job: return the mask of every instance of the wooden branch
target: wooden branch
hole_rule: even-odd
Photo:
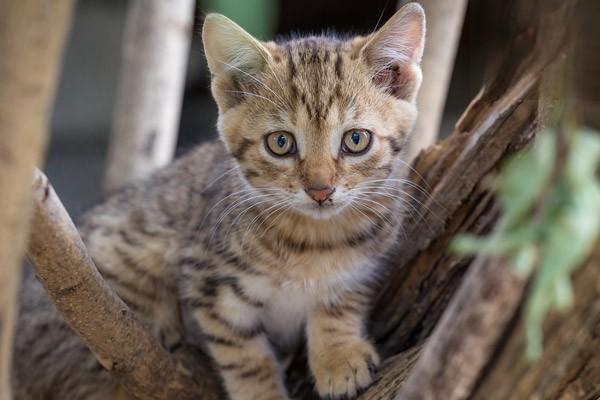
[[[600,243],[597,244],[595,253],[589,259],[575,274],[573,279],[575,298],[575,304],[567,313],[552,313],[544,323],[544,348],[541,358],[534,363],[528,362],[524,356],[526,347],[524,321],[524,313],[520,313],[515,321],[504,332],[489,366],[484,369],[470,398],[476,400],[547,399],[600,399],[600,300]]]
[[[131,311],[99,274],[69,216],[44,175],[38,170],[34,186],[34,208],[27,254],[38,278],[70,327],[80,336],[96,356],[98,360],[127,391],[134,398],[153,400],[219,399],[218,379],[213,378],[210,368],[210,362],[205,358],[197,359],[192,366],[184,365],[162,349],[156,339],[140,324]]]
[[[428,318],[429,307],[439,298],[428,292],[434,290],[449,297],[448,288],[443,284],[455,273],[454,266],[470,261],[447,255],[448,243],[455,234],[467,229],[477,215],[492,217],[489,203],[485,205],[485,191],[481,183],[503,157],[520,148],[532,138],[536,129],[536,90],[539,77],[532,73],[527,73],[489,107],[489,96],[487,92],[474,102],[463,116],[463,123],[459,124],[454,134],[439,146],[424,154],[416,162],[414,180],[424,186],[431,185],[431,196],[415,192],[415,206],[421,206],[422,214],[406,222],[406,239],[397,253],[393,255],[394,265],[393,272],[375,309],[373,331],[376,338],[386,338],[382,344],[386,353],[396,351],[399,343],[404,343],[414,333],[413,328],[422,323],[421,318]],[[493,219],[478,229],[489,229]],[[406,313],[411,313],[412,324],[407,324]],[[472,113],[478,113],[479,117],[471,120]],[[436,321],[432,319],[429,332]],[[440,269],[440,262],[448,269]],[[469,126],[462,125],[469,119]],[[483,113],[481,107],[487,108]]]
[[[105,187],[110,190],[115,189],[132,180],[142,178],[158,168],[169,163],[174,155],[190,40],[194,11],[194,0],[176,0],[167,2],[162,0],[131,0],[129,6],[124,40],[123,61],[109,150],[107,174],[105,180]]]
[[[399,393],[398,398],[408,400],[445,398],[449,400],[466,398],[471,392],[483,368],[487,363],[505,327],[512,318],[520,303],[528,280],[516,278],[509,266],[499,260],[489,260],[481,258],[475,262],[464,279],[460,289],[453,299],[428,341],[422,354]]]
[[[66,35],[70,23],[72,0],[58,0],[50,2],[43,0],[2,0],[0,4],[0,186],[0,297],[0,400],[11,399],[10,388],[11,364],[17,288],[20,280],[20,266],[26,238],[30,211],[31,175],[35,166],[40,163],[45,145],[45,139],[49,115]]]
[[[422,68],[424,77],[417,100],[419,113],[409,149],[409,160],[415,159],[419,152],[435,143],[438,137],[449,85],[454,65],[457,48],[462,30],[464,17],[467,5],[467,0],[420,0],[419,3],[423,6],[427,19],[427,32],[426,43],[422,63]]]

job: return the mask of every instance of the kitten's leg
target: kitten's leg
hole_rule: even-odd
[[[266,336],[260,328],[260,308],[258,304],[251,304],[244,300],[239,298],[239,293],[230,286],[221,286],[215,299],[189,302],[194,317],[204,332],[206,343],[219,369],[229,395],[232,400],[284,400],[288,398],[283,382],[280,367]]]
[[[309,359],[309,364],[315,380],[318,393],[323,398],[352,397],[372,382],[374,372],[379,363],[379,357],[373,346],[364,336],[364,317],[368,308],[368,295],[356,293],[349,293],[344,299],[333,306],[322,306],[317,308],[309,318],[307,328]]]
[[[101,262],[95,257],[96,264],[104,278],[109,282],[122,300],[126,303],[139,319],[148,325],[155,336],[168,351],[176,347],[181,343],[181,331],[178,300],[178,291],[173,274],[168,273],[165,267],[150,263],[139,256],[140,251],[133,248],[123,246],[114,248],[102,255],[105,260],[107,254],[111,257],[105,263]]]

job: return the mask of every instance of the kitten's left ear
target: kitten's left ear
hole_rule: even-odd
[[[417,3],[409,3],[396,12],[383,27],[373,34],[361,50],[363,57],[373,72],[374,83],[384,88],[391,94],[398,98],[412,102],[415,100],[422,78],[420,64],[424,49],[426,24],[424,9]]]
[[[256,75],[263,71],[267,63],[271,58],[270,54],[263,44],[230,19],[220,14],[208,14],[203,25],[203,40],[205,52],[209,68],[213,76],[212,85],[214,96],[220,107],[226,108],[239,100],[240,95],[235,93],[244,90],[239,86],[249,82],[256,82]]]

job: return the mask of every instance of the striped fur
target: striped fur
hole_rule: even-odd
[[[190,317],[202,331],[203,341],[212,355],[231,399],[275,400],[287,398],[279,358],[305,338],[308,342],[309,360],[317,391],[323,397],[353,396],[368,385],[380,360],[365,331],[365,318],[381,274],[380,261],[394,243],[405,211],[402,187],[407,170],[402,158],[416,115],[414,100],[420,83],[419,62],[423,44],[424,18],[420,7],[413,4],[400,11],[378,33],[345,41],[330,37],[309,37],[282,43],[260,43],[223,16],[208,15],[204,29],[205,48],[213,77],[212,90],[219,107],[219,130],[222,140],[201,146],[147,180],[130,185],[87,214],[80,225],[83,238],[102,274],[139,316],[151,326],[167,348],[175,347],[182,339],[195,340],[182,322]],[[92,399],[90,386],[107,398],[121,395],[78,340],[67,331],[51,306],[42,298],[43,306],[28,307],[20,323],[15,356],[17,399],[46,398]],[[276,158],[265,149],[264,135],[277,130],[294,134],[298,152],[292,157]],[[342,134],[352,129],[365,129],[372,133],[371,148],[358,157],[341,152]],[[40,357],[35,338],[45,331],[72,345],[50,349]],[[336,188],[328,202],[316,203],[304,191],[324,183]],[[65,374],[57,376],[39,370],[45,359]],[[95,373],[71,371],[73,361],[98,369]],[[37,312],[46,316],[47,327],[27,323]],[[404,40],[393,41],[398,32],[410,32]],[[35,383],[27,382],[30,372],[38,378]],[[25,288],[36,288],[34,281]]]

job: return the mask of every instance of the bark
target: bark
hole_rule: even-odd
[[[467,5],[467,0],[419,0],[424,9],[427,17],[427,27],[426,44],[421,66],[424,78],[418,95],[417,102],[419,113],[409,149],[409,157],[412,161],[419,153],[419,152],[435,143],[438,137],[449,85],[453,69],[458,44],[462,30],[464,17]]]
[[[133,398],[145,399],[219,399],[218,381],[211,374],[211,365],[207,358],[197,355],[192,359],[188,356],[186,365],[165,351],[150,332],[137,320],[129,309],[102,278],[90,257],[72,221],[44,175],[38,171],[34,187],[34,208],[27,254],[38,278],[70,327],[80,336],[96,356],[98,360],[126,390]]]
[[[499,260],[488,260],[480,257],[469,270],[460,289],[453,299],[426,345],[421,356],[401,390],[399,395],[399,399],[438,399],[443,392],[445,399],[462,399],[467,397],[471,391],[481,370],[487,363],[489,354],[493,353],[496,344],[505,325],[511,320],[521,301],[527,281],[516,277],[505,263]]]
[[[519,314],[514,322],[503,333],[500,342],[487,366],[478,380],[477,385],[470,398],[479,400],[542,399],[598,399],[600,395],[600,310],[600,242],[596,251],[584,265],[575,274],[574,281],[575,305],[565,314],[554,313],[544,322],[544,350],[540,359],[534,363],[529,363],[524,356],[525,352],[525,336],[523,314]]]
[[[52,103],[61,55],[70,21],[72,5],[72,0],[60,0],[49,2],[42,0],[5,0],[0,3],[0,186],[0,200],[0,399],[10,399],[10,373],[14,322],[16,311],[16,294],[20,278],[20,266],[26,238],[30,209],[31,176],[34,168],[41,160],[44,147],[50,107]]]
[[[180,112],[194,12],[194,0],[165,1],[161,0],[131,0],[129,6],[124,41],[123,62],[109,149],[108,164],[105,186],[110,190],[115,189],[132,180],[143,178],[158,168],[167,164],[172,160],[176,143]]]

